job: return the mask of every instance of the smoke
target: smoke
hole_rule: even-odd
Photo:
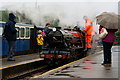
[[[66,25],[67,26],[73,26],[78,24],[80,26],[84,26],[84,23],[83,16],[87,16],[93,20],[95,28],[95,30],[98,30],[98,26],[97,28],[95,20],[96,15],[97,15],[103,12],[113,12],[117,13],[118,7],[117,2],[77,2],[79,3],[75,2],[70,2],[52,3],[54,2],[50,3],[49,2],[47,3],[24,3],[18,4],[20,3],[14,3],[8,7],[6,6],[7,9],[13,12],[17,12],[16,11],[22,14],[23,12],[24,14],[28,19],[32,20],[32,22],[36,25],[44,25],[48,22],[51,22],[52,20],[59,19],[60,21],[59,26],[61,26],[61,27]]]

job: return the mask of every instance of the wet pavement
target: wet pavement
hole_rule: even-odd
[[[119,47],[117,46],[113,46],[112,51],[112,65],[110,66],[104,66],[100,64],[103,62],[103,56],[102,52],[103,54],[102,50],[101,52],[98,52],[92,55],[87,57],[74,62],[68,64],[58,68],[45,73],[36,77],[37,78],[118,78],[118,55],[120,52],[120,45]]]
[[[14,57],[16,61],[7,61],[7,58],[0,59],[0,62],[2,62],[2,64],[0,64],[0,69],[2,69],[8,67],[19,65],[25,64],[36,61],[41,60],[44,60],[41,58],[42,59],[39,58],[39,54],[37,53],[32,53],[34,54],[30,54],[17,56]]]

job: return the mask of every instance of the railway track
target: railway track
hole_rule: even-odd
[[[40,75],[48,71],[61,66],[66,64],[70,62],[63,63],[59,65],[56,65],[50,66],[47,64],[46,63],[44,60],[39,60],[41,61],[38,61],[31,63],[26,64],[18,66],[7,68],[9,69],[3,69],[2,72],[3,77],[2,75],[2,80],[28,80],[32,77],[38,75]],[[74,61],[73,59],[71,62]],[[81,58],[83,58],[82,56]],[[76,60],[78,60],[77,58]]]
[[[26,80],[36,75],[39,75],[51,69],[47,67],[49,66],[48,65],[44,65],[44,66],[38,68],[24,73],[24,74],[17,76],[13,78],[8,79],[10,80]]]
[[[65,64],[56,65],[52,65],[52,66],[48,64],[45,64],[47,63],[43,60],[39,60],[41,61],[38,61],[31,63],[21,65],[7,68],[3,69],[2,70],[2,80],[25,80],[30,78],[36,75],[39,75],[50,70],[58,67],[62,65],[63,65]]]
[[[2,71],[2,80],[18,80],[18,79],[16,79],[17,77],[19,78],[21,76],[28,74],[28,73],[31,73],[39,70],[45,68],[47,66],[46,63],[43,60],[39,60],[39,61],[31,62],[32,63],[22,64],[22,65],[17,65],[18,66],[8,67],[8,68],[5,68],[1,70]],[[15,78],[15,79],[14,79]]]
[[[32,77],[38,75],[40,75],[48,71],[61,66],[65,64],[55,65],[50,66],[47,64],[43,65],[42,65],[37,68],[30,70],[25,72],[20,75],[15,76],[7,79],[12,80],[28,80]]]

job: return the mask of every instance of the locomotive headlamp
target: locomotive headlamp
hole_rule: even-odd
[[[53,28],[53,31],[56,31],[56,28]]]
[[[62,58],[62,55],[58,55],[58,58]]]

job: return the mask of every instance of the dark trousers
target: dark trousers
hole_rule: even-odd
[[[111,55],[111,50],[113,43],[105,42],[103,40],[103,48],[104,52],[103,50],[104,56],[104,64],[111,64],[111,57],[112,53]]]
[[[8,48],[9,46],[8,54],[8,58],[12,58],[14,54],[16,47],[15,48],[16,44],[16,41],[8,41]]]
[[[38,52],[40,53],[42,50],[43,45],[38,45]]]

